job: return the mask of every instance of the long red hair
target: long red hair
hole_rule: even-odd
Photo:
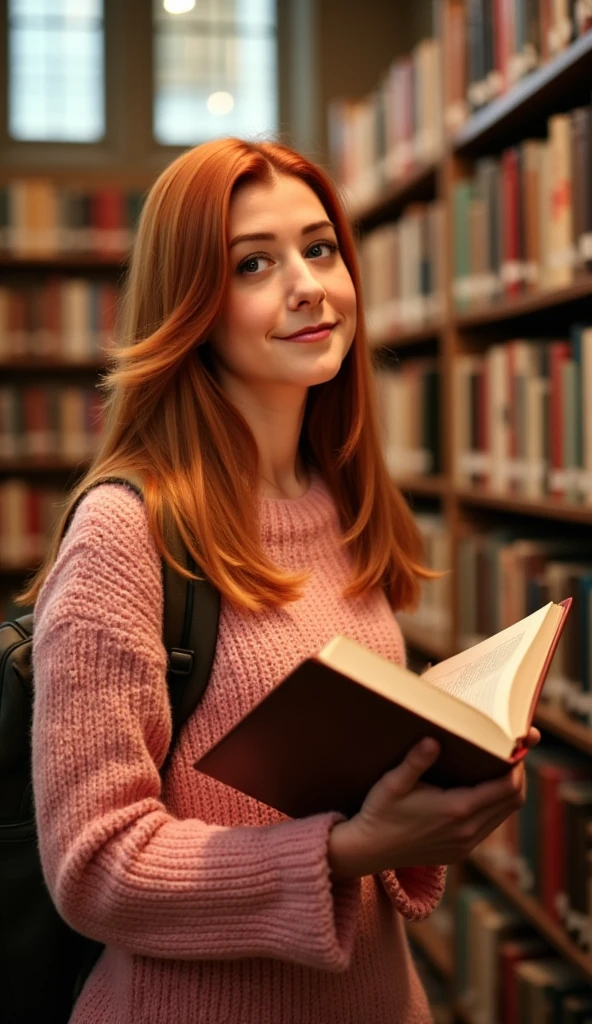
[[[56,558],[62,529],[72,506],[83,489],[101,477],[130,472],[143,478],[148,522],[159,552],[184,575],[189,575],[167,549],[163,528],[167,516],[172,516],[191,555],[224,597],[251,611],[297,599],[307,575],[282,572],[262,550],[257,525],[257,448],[249,426],[216,382],[208,355],[208,338],[223,306],[229,271],[228,232],[230,203],[236,189],[245,182],[269,183],[277,172],[298,177],[315,192],[335,227],[341,253],[356,288],[358,316],[355,339],[336,377],[309,390],[301,438],[301,450],[305,463],[320,472],[335,501],[352,566],[352,577],[347,592],[352,597],[382,585],[394,609],[413,607],[417,603],[421,578],[433,575],[422,566],[422,538],[405,501],[389,477],[381,449],[372,366],[365,330],[360,281],[353,236],[333,183],[321,169],[285,146],[271,142],[252,143],[230,137],[193,148],[170,164],[149,191],[139,223],[123,299],[119,347],[106,382],[108,393],[106,425],[94,463],[73,491],[45,562],[21,598],[22,604],[34,601]]]

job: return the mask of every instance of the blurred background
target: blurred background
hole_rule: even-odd
[[[581,1024],[592,1021],[592,37],[591,0],[338,0],[0,0],[0,610],[3,619],[18,614],[12,598],[41,560],[66,495],[93,456],[103,418],[97,383],[117,339],[117,307],[135,227],[147,189],[165,166],[188,146],[222,135],[281,139],[329,169],[337,181],[357,237],[388,466],[419,519],[429,564],[444,574],[426,587],[417,613],[400,616],[412,668],[439,660],[509,625],[545,603],[573,596],[573,609],[548,677],[537,719],[544,741],[528,758],[528,802],[465,863],[451,870],[443,906],[426,922],[408,927],[437,1022],[485,1024]]]

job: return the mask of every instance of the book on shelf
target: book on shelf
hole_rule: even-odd
[[[449,534],[444,516],[419,512],[415,512],[415,521],[421,532],[424,548],[425,565],[439,575],[430,581],[430,584],[422,589],[417,608],[411,613],[398,613],[398,621],[405,634],[408,629],[424,631],[431,638],[436,637],[446,643],[450,643],[451,627],[451,574],[452,554]]]
[[[354,206],[371,201],[388,183],[404,179],[418,169],[441,157],[442,149],[441,53],[439,39],[428,38],[420,41],[409,55],[395,60],[372,92],[360,100],[335,99],[330,103],[328,121],[330,158],[333,172]]]
[[[445,251],[444,206],[441,201],[409,205],[398,221],[385,223],[364,235],[360,243],[360,264],[370,342],[375,336],[388,338],[388,333],[432,323],[443,314],[445,285],[444,274]]]
[[[104,257],[121,258],[129,251],[145,195],[140,189],[109,185],[83,187],[58,182],[46,177],[28,176],[11,178],[0,184],[0,253],[22,259],[50,259],[62,254],[83,253]]]
[[[453,190],[454,268],[453,293],[456,308],[461,312],[485,306],[503,296],[568,287],[592,270],[592,187],[590,174],[592,143],[592,107],[586,106],[549,117],[547,139],[527,138],[496,156],[482,157],[475,162],[473,174],[456,181]]]
[[[63,491],[47,486],[42,487],[32,486],[21,478],[10,478],[0,483],[0,567],[4,569],[34,569],[43,557],[63,509],[65,497]]]
[[[504,774],[527,753],[525,741],[548,667],[569,610],[570,600],[548,604],[532,615],[476,647],[440,663],[419,676],[369,650],[347,637],[336,637],[316,655],[303,661],[195,764],[197,769],[293,817],[334,809],[349,814],[358,810],[370,788],[383,773],[397,764],[418,740],[434,735],[442,747],[437,761],[424,778],[443,786],[470,785]]]
[[[590,624],[592,612],[592,547],[579,536],[525,538],[521,530],[505,528],[485,533],[467,532],[459,538],[457,551],[459,575],[463,582],[458,599],[460,647],[471,646],[532,612],[547,601],[559,601],[564,593],[572,595],[572,607],[550,668],[542,695],[542,701],[586,725],[592,723],[592,645],[590,641]]]
[[[457,129],[462,122],[462,115],[478,110],[510,90],[524,77],[562,52],[577,38],[589,30],[592,24],[592,11],[588,0],[445,0],[443,17],[444,53],[444,80],[446,123],[450,130]]]
[[[18,464],[19,460],[55,457],[67,460],[76,460],[88,458],[94,453],[103,422],[103,402],[95,387],[57,385],[0,386],[0,460]]]
[[[490,884],[462,884],[456,893],[455,983],[460,1007],[474,1020],[484,1024],[540,1024],[543,1020],[557,1024],[566,1024],[568,1007],[580,1010],[590,999],[590,978],[576,966],[561,958],[518,912],[511,907]]]
[[[74,277],[62,278],[53,274],[43,281],[16,286],[0,285],[0,360],[8,362],[29,357],[71,361],[97,360],[109,352],[116,331],[116,316],[119,290],[113,282]]]
[[[592,880],[588,855],[589,845],[587,834],[592,818],[592,772],[588,758],[571,749],[545,743],[533,751],[526,762],[527,794],[524,806],[482,842],[479,848],[480,857],[514,883],[518,889],[534,899],[550,926],[561,927],[565,936],[579,949],[592,951],[592,906],[590,889]]]
[[[458,483],[487,487],[497,492],[519,495],[528,499],[550,498],[587,505],[592,505],[592,412],[587,397],[592,386],[592,330],[588,325],[574,324],[569,339],[518,339],[490,345],[483,354],[459,354],[455,360],[453,381],[456,415],[454,444],[456,457],[455,475]]]
[[[437,359],[416,359],[406,362],[400,369],[377,370],[375,375],[377,390],[384,451],[389,471],[394,478],[421,477],[437,474],[441,468],[440,401],[440,377]]]

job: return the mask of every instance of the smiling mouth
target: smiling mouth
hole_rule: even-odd
[[[288,336],[280,337],[278,336],[280,340],[291,342],[296,342],[317,341],[324,340],[329,337],[336,324],[334,323],[325,323],[317,326],[304,328],[300,331]]]

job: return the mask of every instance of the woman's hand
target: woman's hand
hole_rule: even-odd
[[[333,827],[329,839],[329,862],[334,878],[357,877],[403,866],[448,864],[464,858],[491,832],[524,803],[525,791],[524,767],[521,763],[500,779],[475,786],[445,790],[420,782],[421,777],[437,759],[440,747],[434,739],[426,739],[412,749],[400,765],[383,776],[369,792],[360,811],[352,818]],[[526,741],[529,747],[534,746],[541,736],[534,728]]]

